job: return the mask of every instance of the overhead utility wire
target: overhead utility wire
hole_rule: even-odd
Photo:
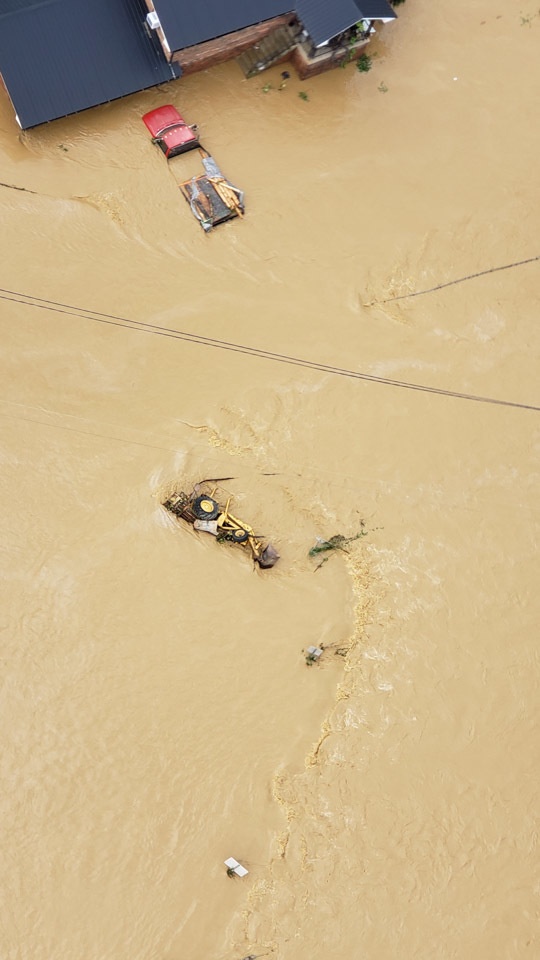
[[[434,287],[419,291],[395,296],[380,300],[373,300],[364,306],[370,306],[392,302],[415,297],[440,290],[447,287],[489,274],[509,269],[520,266],[540,260],[540,255],[530,258],[509,264],[488,269],[434,286]]]
[[[460,392],[372,375],[304,359],[205,336],[177,330],[145,322],[103,313],[5,289],[0,287],[0,299],[79,318],[199,344],[283,363],[334,375],[372,382],[449,397],[535,411],[540,411],[539,406]]]
[[[2,182],[0,182],[0,187],[3,187],[23,192],[27,192],[38,196],[37,192],[24,187],[19,186]]]

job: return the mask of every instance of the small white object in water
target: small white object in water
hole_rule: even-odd
[[[224,861],[224,863],[228,869],[238,876],[243,877],[248,874],[248,870],[244,867],[237,861],[231,857]]]

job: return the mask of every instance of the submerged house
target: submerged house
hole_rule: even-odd
[[[291,61],[301,79],[318,74],[360,54],[375,29],[375,23],[392,21],[397,17],[388,0],[192,0],[145,0],[149,13],[148,21],[157,33],[166,56],[172,62],[180,65],[183,73],[190,74],[237,57],[246,76],[251,76],[277,63]]]
[[[253,76],[274,64],[290,61],[302,80],[360,55],[378,23],[392,21],[396,15],[387,0],[0,0],[0,76],[13,104],[18,124],[25,129],[93,107],[236,58],[246,76]]]

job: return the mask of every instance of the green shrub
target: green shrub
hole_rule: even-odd
[[[370,56],[366,54],[362,54],[356,62],[357,70],[361,72],[367,72],[371,69],[372,65],[372,60]]]

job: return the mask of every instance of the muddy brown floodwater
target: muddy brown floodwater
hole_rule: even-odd
[[[34,193],[1,188],[0,287],[78,307],[69,313],[2,299],[2,764],[1,955],[6,960],[238,960],[252,952],[286,960],[410,960],[505,960],[539,956],[537,815],[538,777],[538,412],[405,390],[88,319],[81,308],[400,381],[538,405],[538,262],[383,306],[364,304],[538,255],[537,103],[540,19],[534,3],[408,1],[373,45],[373,70],[362,76],[351,66],[302,85],[293,78],[278,92],[279,69],[246,83],[235,63],[20,135],[5,92],[0,96],[0,179]],[[168,167],[141,125],[141,113],[171,100],[199,127],[225,173],[246,191],[247,215],[205,237],[174,185],[194,159],[180,157]],[[180,527],[159,505],[168,483],[226,475],[240,515],[278,544],[282,558],[275,570],[255,572],[246,554]],[[356,533],[364,517],[368,535],[317,569],[307,552],[317,537]],[[302,649],[318,642],[348,649],[344,659],[329,649],[318,666],[306,669]],[[251,871],[243,881],[227,879],[222,861],[232,854]]]

